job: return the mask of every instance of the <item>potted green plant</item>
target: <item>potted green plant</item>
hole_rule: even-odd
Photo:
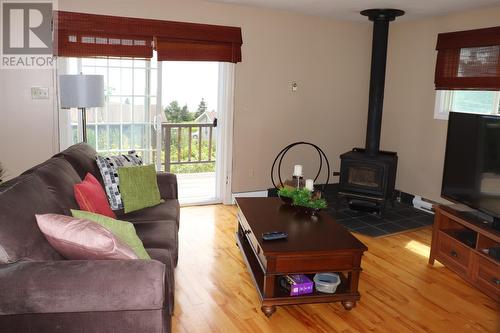
[[[293,196],[293,205],[303,209],[306,212],[314,215],[322,209],[326,208],[327,204],[326,200],[318,196],[313,192],[305,188],[301,188],[296,190]]]
[[[292,187],[286,186],[285,186],[278,189],[278,195],[282,200],[285,204],[289,205],[293,203],[293,196],[295,192],[296,189]]]
[[[285,203],[289,203],[283,199],[289,199],[292,205],[302,209],[306,212],[314,215],[322,209],[326,208],[327,204],[326,200],[320,197],[320,195],[305,188],[299,188],[283,187],[278,190],[278,194]]]

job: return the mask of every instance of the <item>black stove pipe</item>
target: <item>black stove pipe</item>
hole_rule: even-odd
[[[371,71],[369,97],[368,116],[365,149],[366,153],[371,156],[375,156],[379,153],[383,106],[384,91],[386,67],[386,62],[388,39],[389,22],[394,20],[398,16],[404,15],[405,11],[394,9],[368,9],[360,12],[361,15],[368,16],[369,20],[374,22],[373,31],[372,50]]]

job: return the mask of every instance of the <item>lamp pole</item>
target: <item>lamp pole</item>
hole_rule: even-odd
[[[81,111],[82,117],[82,138],[83,142],[87,143],[87,137],[86,120],[86,108],[84,107],[78,109],[82,110]]]

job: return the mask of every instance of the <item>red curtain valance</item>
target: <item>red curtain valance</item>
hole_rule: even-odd
[[[155,38],[159,60],[187,60],[198,61],[203,60],[237,62],[241,62],[241,47],[242,43],[241,28],[223,26],[156,20],[58,11],[54,11],[55,48],[54,55],[79,57],[98,56],[134,57],[152,58],[153,42]]]
[[[435,74],[435,85],[437,90],[500,90],[500,26],[489,28],[439,34],[436,49],[438,51]]]

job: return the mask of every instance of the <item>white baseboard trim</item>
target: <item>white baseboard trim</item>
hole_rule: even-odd
[[[243,192],[232,193],[232,204],[235,204],[235,198],[240,197],[267,197],[268,195],[268,191],[266,190],[262,191],[259,191]]]

